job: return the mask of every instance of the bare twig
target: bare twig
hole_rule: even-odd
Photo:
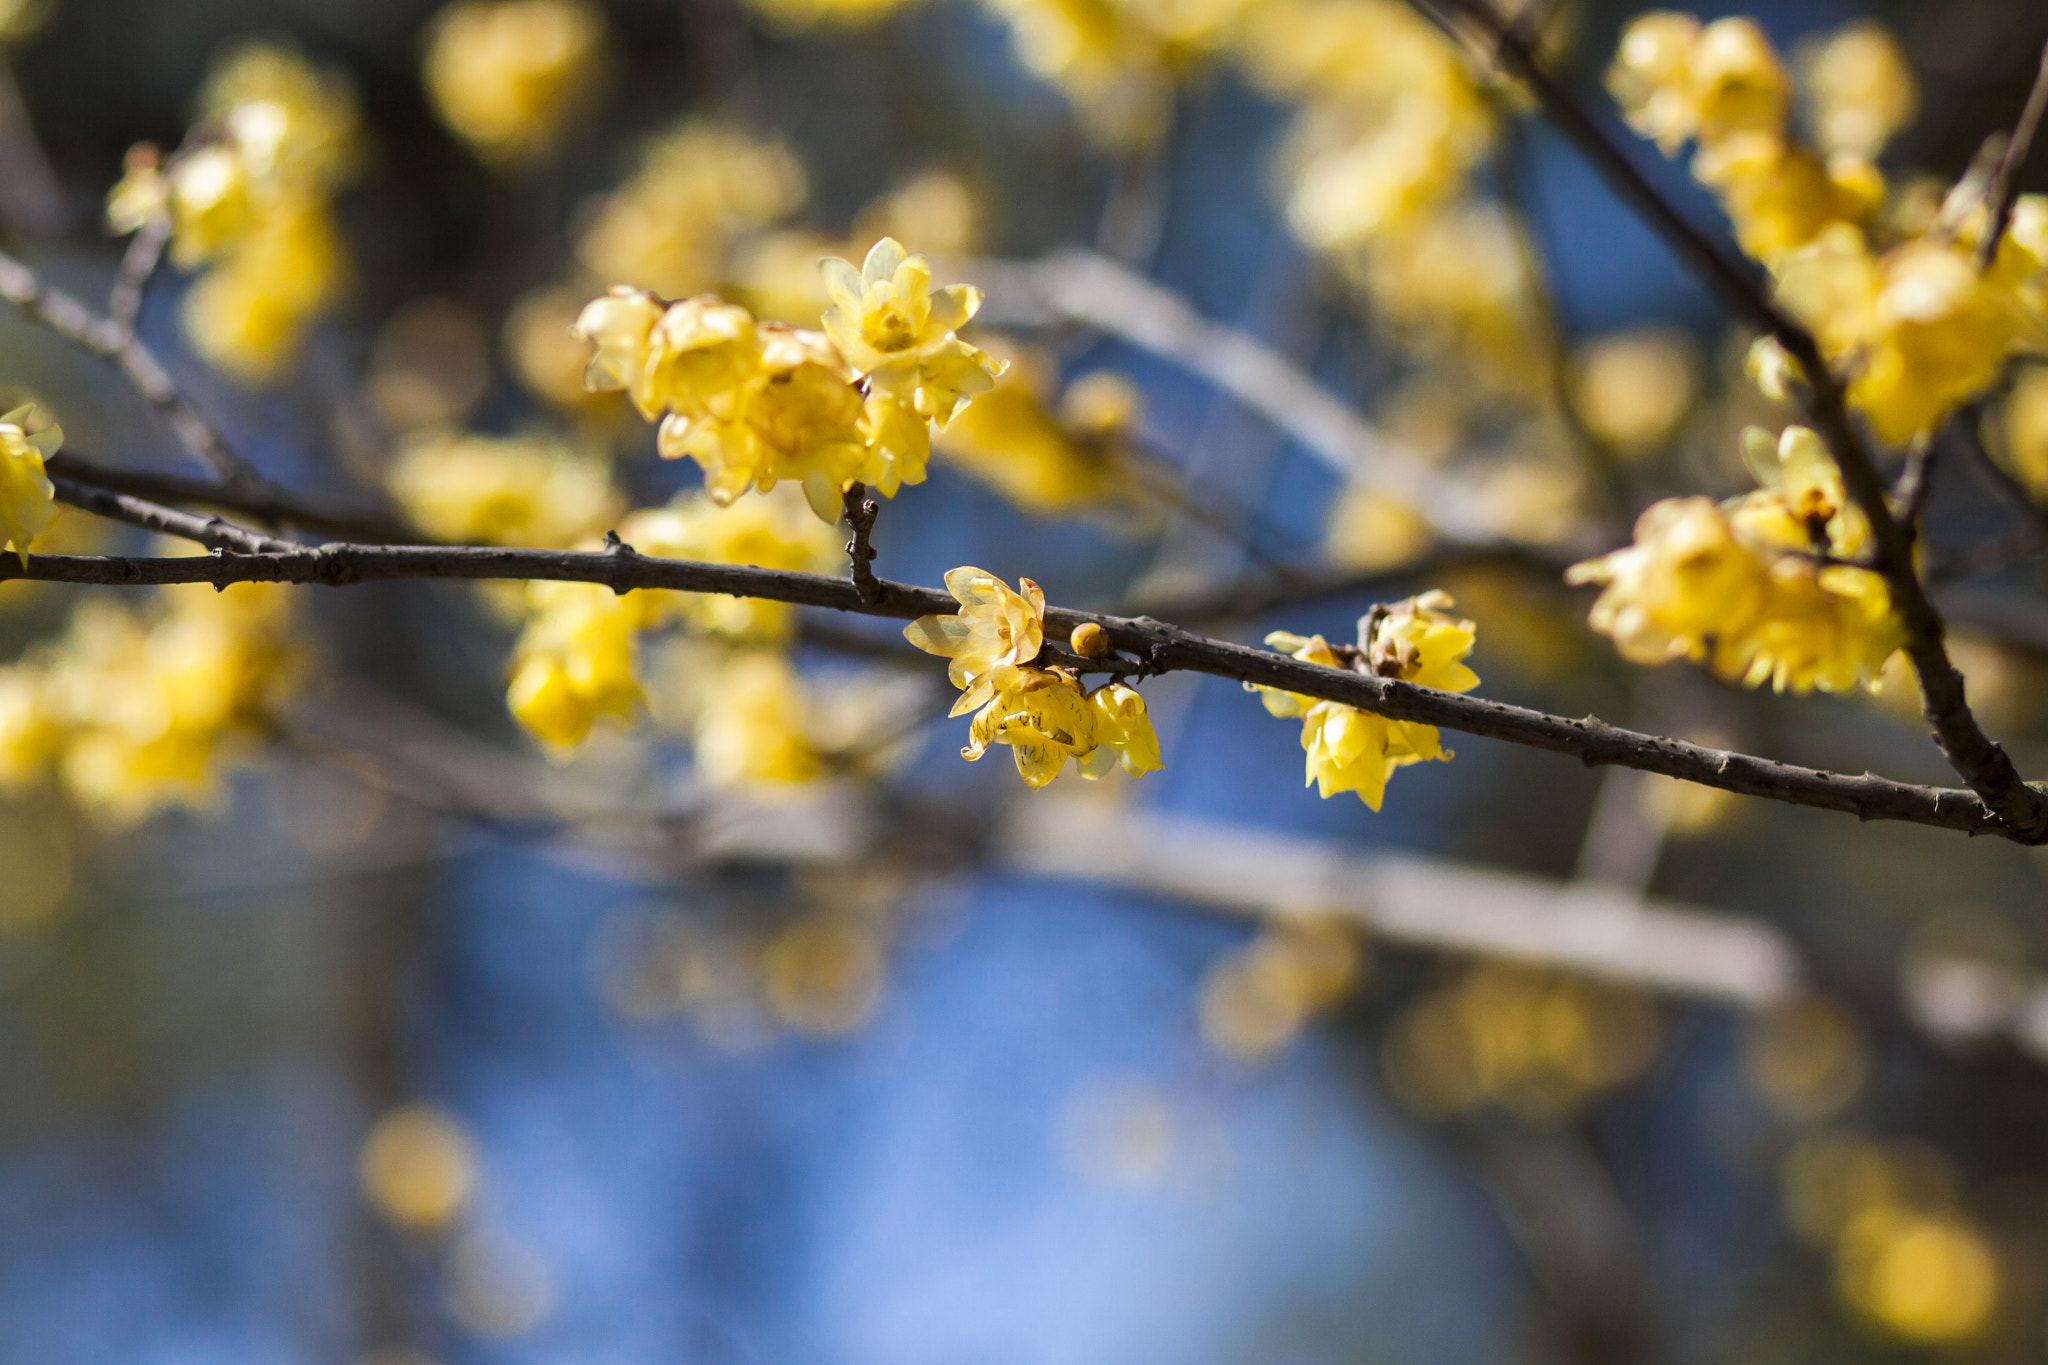
[[[143,345],[126,325],[94,313],[71,294],[48,285],[36,271],[15,257],[0,252],[0,298],[21,307],[26,314],[61,337],[119,368],[134,389],[156,410],[188,452],[230,486],[267,491],[273,485],[228,445],[224,437],[191,406],[152,351]]]
[[[1775,303],[1756,275],[1689,219],[1658,189],[1623,147],[1549,71],[1525,36],[1486,0],[1412,0],[1425,14],[1433,10],[1465,19],[1495,40],[1503,64],[1529,87],[1552,120],[1618,193],[1738,315],[1760,327],[1790,355],[1808,382],[1810,416],[1841,471],[1847,491],[1871,524],[1875,549],[1873,567],[1883,576],[1907,635],[1906,651],[1918,677],[1934,739],[1952,766],[2023,843],[2048,841],[2048,797],[2023,781],[2008,754],[1986,735],[1968,706],[1963,679],[1946,653],[1944,622],[1916,575],[1911,534],[1892,515],[1877,465],[1851,417],[1844,384],[1829,366],[1814,336]]]
[[[1383,715],[1574,756],[1589,766],[1618,764],[1782,802],[2030,842],[2029,836],[1972,793],[1820,771],[1622,729],[1594,718],[1572,719],[1478,698],[1448,694],[1394,680],[1303,663],[1284,655],[1207,638],[1151,618],[1125,618],[1053,608],[1046,613],[1047,629],[1058,637],[1087,621],[1104,627],[1113,647],[1155,672],[1192,671],[1326,699]],[[728,594],[900,619],[957,611],[953,597],[937,590],[882,580],[882,600],[869,604],[849,580],[816,574],[653,558],[619,546],[601,551],[333,544],[291,552],[160,559],[31,555],[26,566],[0,559],[0,577],[125,586],[189,583],[281,582],[337,586],[404,579],[532,579],[602,583],[621,593],[644,588]]]
[[[2044,46],[2040,66],[2021,115],[1992,176],[1987,196],[1991,218],[1977,251],[1979,269],[1989,268],[2011,223],[2019,192],[2019,180],[2044,118],[2048,116],[2048,46]]]
[[[1915,441],[1908,451],[1907,460],[1891,496],[1896,518],[1911,536],[1917,538],[1919,525],[1932,489],[1932,478],[1939,443],[1934,435],[1926,435]]]
[[[160,503],[197,505],[240,513],[271,526],[294,527],[375,543],[417,542],[419,534],[389,515],[373,511],[330,508],[273,485],[257,490],[231,486],[214,480],[103,464],[67,448],[48,460],[46,466],[52,477],[62,475],[78,483],[133,495]]]
[[[148,285],[160,265],[170,237],[171,227],[168,214],[150,220],[133,235],[124,254],[109,297],[108,320],[129,334],[133,334]]]
[[[851,537],[845,548],[850,560],[850,578],[862,602],[873,606],[882,600],[884,588],[871,567],[877,554],[870,540],[879,512],[879,502],[867,496],[867,487],[857,480],[848,486],[843,492],[843,512]]]
[[[229,523],[218,517],[200,517],[129,495],[85,485],[59,475],[50,476],[58,500],[92,514],[194,542],[226,553],[304,553],[305,547]]]

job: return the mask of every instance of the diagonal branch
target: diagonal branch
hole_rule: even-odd
[[[2036,77],[2021,115],[1992,175],[1988,191],[1990,220],[1977,254],[1979,269],[1987,268],[1996,257],[1999,246],[2010,226],[2018,197],[2020,176],[2027,162],[2044,118],[2048,116],[2048,46],[2044,46]]]
[[[201,517],[126,494],[82,484],[55,473],[50,476],[57,500],[98,516],[191,541],[222,552],[240,554],[267,553],[303,553],[306,547],[229,523],[217,516]]]
[[[374,543],[417,542],[419,534],[393,517],[374,511],[329,508],[274,484],[255,490],[205,478],[102,464],[67,447],[46,461],[46,470],[53,478],[63,476],[80,484],[125,493],[160,503],[197,505],[236,512],[273,526],[299,528]]]
[[[1651,181],[1623,147],[1546,68],[1527,37],[1486,0],[1412,0],[1427,13],[1431,8],[1474,24],[1495,44],[1501,62],[1530,88],[1550,118],[1618,193],[1737,314],[1770,335],[1795,361],[1809,384],[1808,413],[1838,465],[1848,492],[1872,525],[1875,568],[1884,578],[1907,635],[1905,649],[1917,675],[1936,742],[1952,766],[2023,842],[2048,842],[2048,798],[2023,781],[2008,755],[1985,733],[1968,707],[1963,680],[1946,652],[1944,623],[1916,574],[1911,533],[1892,515],[1877,464],[1851,417],[1845,387],[1829,366],[1814,336],[1774,302],[1756,274],[1683,214]]]
[[[1379,714],[1569,755],[1590,766],[1619,764],[1733,792],[1857,815],[2035,842],[1969,791],[1916,786],[1869,775],[1834,774],[1623,729],[1593,718],[1575,719],[1302,662],[1280,654],[1212,639],[1148,617],[1124,618],[1053,608],[1046,611],[1047,632],[1057,638],[1088,621],[1103,627],[1115,648],[1144,661],[1144,672],[1191,671],[1331,700]],[[0,577],[129,586],[158,584],[272,582],[338,586],[405,579],[532,579],[600,583],[622,593],[640,588],[719,593],[898,619],[957,611],[953,597],[935,589],[883,581],[881,600],[869,603],[846,577],[645,557],[617,541],[602,551],[334,544],[283,552],[161,559],[31,555],[25,569],[15,560],[0,560]]]

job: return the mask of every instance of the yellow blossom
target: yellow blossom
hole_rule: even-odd
[[[903,629],[906,639],[925,652],[949,658],[949,679],[962,693],[949,715],[958,716],[985,705],[1000,687],[1008,686],[1010,676],[1036,658],[1044,645],[1044,593],[1032,579],[1020,579],[1020,593],[989,573],[973,567],[959,567],[945,575],[946,586],[963,608],[958,614],[922,616]]]
[[[938,454],[1027,510],[1043,513],[1071,512],[1091,504],[1128,497],[1132,491],[1131,445],[1142,422],[1142,398],[1129,380],[1108,371],[1096,371],[1069,384],[1056,410],[1048,410],[1045,398],[1051,386],[1050,361],[1032,352],[1013,354],[992,391],[965,407],[935,439]]]
[[[247,161],[251,174],[263,183],[293,183],[321,191],[335,188],[354,170],[359,154],[360,113],[346,78],[336,72],[319,70],[290,47],[254,41],[234,50],[212,68],[198,103],[202,119],[219,121],[228,142]]]
[[[1625,455],[1638,455],[1654,449],[1668,439],[1690,409],[1698,393],[1701,369],[1696,346],[1684,334],[1663,328],[1616,334],[1589,344],[1575,357],[1573,392],[1580,418],[1597,437]]]
[[[794,670],[782,655],[760,651],[746,651],[735,655],[722,669],[693,728],[698,773],[712,786],[731,787],[801,783],[815,778],[822,771],[822,759],[806,734],[806,701]]]
[[[833,306],[822,315],[823,330],[871,391],[908,405],[942,428],[964,402],[990,389],[1002,365],[953,335],[979,311],[983,294],[972,285],[956,284],[932,290],[930,264],[922,254],[908,254],[896,239],[884,237],[872,247],[859,271],[842,258],[827,258],[820,266]]]
[[[667,558],[748,565],[781,570],[821,572],[844,564],[844,550],[831,530],[812,516],[801,500],[779,492],[721,507],[701,493],[682,493],[666,507],[635,512],[618,527],[621,538],[642,554]],[[785,639],[794,628],[795,609],[786,603],[723,594],[673,594],[676,610],[690,625],[719,635],[747,639]]]
[[[23,406],[0,417],[0,531],[5,547],[14,551],[26,569],[27,555],[35,540],[56,517],[54,488],[44,470],[44,460],[58,450],[63,440],[62,430],[54,425],[32,434],[25,429],[34,412],[32,406]]]
[[[583,0],[460,0],[441,11],[432,24],[423,71],[426,87],[440,118],[487,162],[516,162],[542,155],[556,143],[565,124],[595,87],[604,36],[603,13]]]
[[[1833,224],[1860,221],[1882,202],[1885,190],[1883,178],[1868,162],[1842,157],[1826,163],[1774,132],[1748,132],[1731,135],[1701,149],[1694,163],[1695,176],[1718,193],[1744,252],[1775,267],[1787,252],[1805,246]]]
[[[808,193],[802,167],[784,146],[739,128],[692,119],[652,142],[635,177],[605,200],[576,244],[578,258],[595,277],[682,298],[719,284],[727,250],[739,234],[775,222],[801,205]]]
[[[1934,429],[1951,411],[1992,385],[2027,322],[2018,302],[1997,277],[1979,274],[1965,244],[1925,238],[1911,241],[1880,257],[1873,255],[1863,235],[1851,225],[1836,224],[1777,264],[1778,294],[1788,309],[1813,328],[1831,362],[1850,377],[1850,400],[1884,441],[1898,443]]]
[[[1418,762],[1451,758],[1434,726],[1389,719],[1345,705],[1269,687],[1247,684],[1276,718],[1302,718],[1307,779],[1323,798],[1350,790],[1376,812],[1381,807],[1386,783],[1395,769]],[[1463,662],[1475,643],[1473,624],[1445,614],[1454,604],[1447,594],[1435,591],[1369,612],[1359,623],[1360,644],[1349,657],[1374,674],[1444,691],[1465,692],[1479,685],[1478,676]],[[1302,661],[1332,668],[1346,666],[1323,637],[1274,632],[1266,637],[1267,645]]]
[[[1055,778],[1069,758],[1084,760],[1098,751],[1100,717],[1073,675],[1062,669],[1023,668],[1007,672],[994,696],[977,712],[970,725],[970,740],[961,755],[969,761],[977,761],[993,743],[1009,745],[1020,776],[1033,789],[1041,788]]]
[[[386,477],[386,486],[414,524],[436,539],[457,543],[568,547],[606,528],[621,506],[612,488],[609,460],[579,453],[546,437],[497,437],[438,431],[408,441]]]
[[[268,209],[225,260],[196,283],[183,300],[184,329],[195,350],[210,363],[246,384],[271,381],[292,361],[311,319],[339,294],[347,265],[329,208],[315,197],[292,195]]]
[[[1861,21],[1849,25],[1799,53],[1802,81],[1812,108],[1812,124],[1817,143],[1825,152],[1875,158],[1894,134],[1911,124],[1919,110],[1919,93],[1909,60],[1889,31],[1875,22]]]
[[[53,758],[60,752],[63,733],[44,698],[41,671],[17,665],[0,668],[0,790],[17,791],[40,782]]]
[[[634,671],[634,634],[642,622],[642,603],[597,584],[536,581],[528,586],[529,620],[515,647],[508,703],[514,717],[554,752],[579,746],[599,716],[631,721],[642,697]]]
[[[2003,463],[2037,501],[2048,501],[2048,366],[2032,366],[2017,374],[2010,393],[1995,416],[1987,422],[1990,445],[2000,454]]]
[[[1766,35],[1753,19],[1733,16],[1702,26],[1692,16],[1656,10],[1637,17],[1625,32],[1607,81],[1631,124],[1670,153],[1692,138],[1709,145],[1731,134],[1782,130],[1790,100],[1790,82]]]
[[[1113,681],[1095,689],[1087,698],[1095,716],[1097,748],[1078,762],[1077,767],[1084,777],[1095,779],[1105,774],[1114,766],[1121,766],[1132,778],[1164,768],[1157,739],[1141,694],[1122,682]]]
[[[1706,663],[1723,678],[1752,688],[1768,683],[1776,690],[1838,692],[1875,685],[1886,660],[1905,640],[1883,579],[1872,570],[1826,561],[1860,554],[1869,540],[1868,522],[1846,498],[1838,472],[1815,433],[1795,426],[1775,441],[1754,429],[1745,439],[1745,454],[1764,487],[1724,506],[1700,497],[1656,502],[1639,518],[1632,546],[1572,567],[1566,581],[1604,586],[1589,618],[1594,629],[1611,636],[1625,659],[1650,666],[1684,658]]]

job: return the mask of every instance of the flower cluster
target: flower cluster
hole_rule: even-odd
[[[2014,352],[2041,349],[2048,333],[2048,201],[2025,199],[1989,270],[1978,268],[1975,244],[1987,228],[1981,183],[1960,186],[1940,215],[1916,224],[1906,212],[1882,216],[1888,185],[1873,160],[1917,112],[1918,97],[1909,64],[1883,29],[1855,24],[1812,48],[1802,63],[1812,142],[1792,132],[1793,82],[1760,28],[1748,18],[1727,18],[1704,25],[1690,15],[1655,11],[1637,18],[1625,33],[1608,82],[1633,126],[1671,153],[1695,142],[1694,174],[1719,195],[1744,249],[1771,269],[1780,302],[1813,331],[1830,363],[1849,379],[1851,401],[1885,442],[1904,442],[1930,432],[1957,407],[1992,386]],[[1752,360],[1752,371],[1775,396],[1793,376],[1788,359],[1766,340]]]
[[[64,637],[0,671],[0,785],[19,789],[54,774],[66,792],[96,817],[113,824],[128,824],[167,804],[205,804],[216,796],[220,763],[257,739],[290,690],[294,677],[289,588],[242,583],[220,592],[201,586],[163,589],[155,613],[135,613],[107,601],[90,600],[76,612]]]
[[[1339,703],[1248,683],[1274,717],[1302,719],[1308,783],[1317,785],[1322,798],[1350,790],[1376,812],[1381,806],[1386,785],[1395,769],[1427,760],[1448,761],[1454,754],[1442,748],[1436,727],[1391,719]],[[1446,692],[1466,692],[1477,686],[1480,678],[1463,662],[1475,644],[1474,624],[1445,614],[1455,604],[1445,592],[1434,591],[1395,604],[1378,607],[1360,619],[1357,647],[1340,652],[1319,635],[1304,637],[1281,631],[1267,635],[1266,644],[1301,661],[1334,668],[1348,666]]]
[[[16,553],[25,568],[27,555],[35,540],[55,520],[54,488],[45,472],[44,461],[58,450],[64,438],[61,429],[53,425],[31,434],[27,429],[34,414],[33,405],[20,407],[0,417],[0,544]]]
[[[1632,546],[1572,567],[1566,581],[1604,587],[1589,619],[1632,663],[1659,664],[1682,658],[1704,663],[1722,678],[1752,688],[1768,683],[1776,690],[1839,692],[1874,686],[1887,659],[1905,640],[1883,579],[1873,571],[1842,562],[1866,550],[1869,525],[1845,496],[1838,471],[1816,433],[1791,426],[1777,440],[1755,427],[1745,434],[1745,455],[1763,487],[1723,505],[1703,497],[1661,500],[1641,515]]]
[[[339,294],[347,264],[328,201],[355,166],[359,116],[353,96],[342,78],[316,70],[293,51],[259,44],[241,48],[217,67],[201,95],[201,121],[179,151],[166,160],[146,143],[130,152],[125,176],[108,196],[108,224],[119,233],[135,232],[152,223],[168,223],[171,261],[180,268],[208,270],[184,298],[184,327],[189,341],[212,364],[246,383],[273,379],[292,359],[307,325]]]
[[[386,487],[414,525],[432,537],[451,542],[567,548],[601,532],[621,510],[607,458],[580,453],[547,437],[495,437],[443,431],[426,433],[408,442],[386,476]]]
[[[593,91],[601,63],[605,31],[603,13],[585,0],[459,0],[435,16],[422,71],[427,92],[442,121],[486,161],[496,163],[528,162],[550,151],[567,123]]]
[[[706,490],[723,506],[754,486],[766,491],[785,478],[799,484],[822,520],[836,520],[842,491],[856,481],[870,484],[886,496],[924,479],[933,426],[943,426],[972,397],[989,389],[1002,366],[953,334],[979,309],[980,291],[960,284],[933,291],[928,263],[886,237],[871,250],[861,271],[834,257],[822,267],[834,302],[819,333],[758,321],[748,309],[707,294],[669,304],[646,292],[622,287],[588,305],[577,324],[577,334],[595,345],[585,382],[594,390],[624,390],[647,420],[659,419],[658,447],[664,458],[692,457],[705,468]]]
[[[1019,773],[1030,788],[1041,788],[1058,775],[1070,758],[1085,778],[1097,779],[1119,764],[1134,777],[1161,767],[1158,744],[1140,694],[1117,680],[1087,692],[1072,669],[1037,665],[1044,643],[1044,595],[1030,579],[1020,580],[1021,593],[981,569],[961,566],[946,574],[946,586],[963,609],[957,614],[920,617],[904,629],[905,638],[922,650],[949,659],[949,679],[963,693],[949,713],[955,717],[975,711],[963,757],[975,762],[997,743],[1010,746]]]

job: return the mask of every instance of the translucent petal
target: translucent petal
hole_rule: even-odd
[[[892,280],[905,258],[905,251],[901,244],[891,237],[884,237],[874,244],[867,255],[861,271],[864,284],[869,287]]]

